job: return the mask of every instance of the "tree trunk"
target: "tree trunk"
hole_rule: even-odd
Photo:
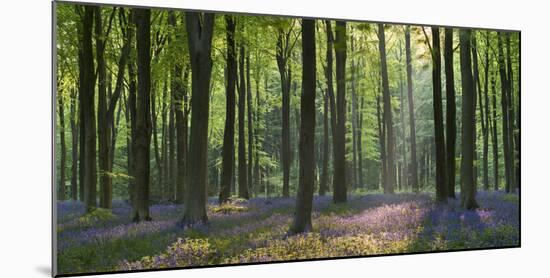
[[[291,68],[288,62],[290,51],[289,40],[290,32],[285,34],[282,28],[279,32],[277,40],[277,47],[276,58],[281,81],[282,101],[282,151],[281,155],[282,157],[283,179],[283,197],[289,197],[289,185],[291,161],[291,153],[290,144],[291,140],[290,135],[290,97],[291,75]]]
[[[406,58],[407,84],[408,97],[409,119],[410,136],[411,150],[411,160],[409,170],[411,174],[410,184],[414,192],[418,192],[419,187],[418,184],[418,165],[416,153],[416,137],[415,122],[414,107],[413,94],[412,71],[412,64],[410,38],[410,26],[407,25],[405,31]]]
[[[483,146],[483,182],[484,190],[489,190],[489,168],[488,163],[489,141],[489,120],[490,116],[489,109],[489,99],[488,95],[489,85],[489,73],[490,71],[489,54],[490,43],[489,38],[489,33],[490,32],[486,31],[485,59],[484,70],[484,78],[483,99],[484,105],[481,104],[481,94],[480,97],[480,110],[484,116],[482,116],[482,124]]]
[[[358,118],[357,113],[357,103],[356,80],[356,61],[352,57],[351,62],[351,117],[352,139],[352,182],[351,184],[354,189],[358,186],[358,176],[357,169],[358,171],[357,150],[357,144],[358,146],[357,137],[358,132],[357,127]],[[350,41],[351,48],[351,52],[355,54],[355,45],[354,38],[352,35]]]
[[[379,92],[378,92],[376,97],[377,109],[378,136],[380,145],[380,150],[381,172],[381,178],[382,188],[385,189],[387,188],[386,183],[388,179],[387,174],[387,167],[386,144],[386,137],[384,121],[382,113],[381,102],[381,96]]]
[[[239,82],[238,121],[238,197],[247,199],[249,198],[248,189],[246,148],[245,135],[245,124],[246,94],[245,51],[244,41],[241,41],[239,63]]]
[[[65,185],[66,181],[66,151],[65,130],[65,126],[64,103],[62,95],[57,95],[58,103],[59,125],[59,132],[61,149],[60,160],[58,195],[58,200],[63,202],[66,198],[66,189]]]
[[[386,166],[387,168],[387,179],[385,182],[384,193],[393,194],[394,192],[396,174],[395,161],[395,139],[393,129],[391,98],[389,86],[389,82],[386,58],[385,38],[384,25],[382,24],[378,24],[379,54],[380,52],[382,86],[383,98],[383,106],[384,122],[386,134],[387,162]]]
[[[459,38],[460,40],[460,63],[461,73],[462,95],[462,138],[461,142],[462,156],[462,165],[461,188],[464,202],[463,205],[466,209],[474,209],[478,207],[475,197],[474,168],[474,154],[475,150],[474,146],[475,112],[475,86],[472,74],[471,65],[471,52],[470,48],[471,30],[467,29],[461,29]]]
[[[151,71],[150,64],[151,60],[150,33],[150,9],[136,9],[134,11],[134,18],[136,26],[137,56],[138,83],[136,101],[136,121],[135,136],[132,141],[134,149],[133,151],[135,168],[135,200],[136,204],[133,214],[133,221],[135,222],[151,220],[149,213],[149,204],[150,152],[151,130],[151,105],[150,101],[151,95]]]
[[[346,161],[345,157],[346,109],[346,75],[345,71],[347,52],[346,46],[347,46],[346,22],[342,21],[336,21],[336,39],[334,44],[336,60],[336,81],[337,85],[336,108],[336,127],[334,136],[336,139],[334,146],[334,170],[333,199],[334,203],[338,203],[347,202]]]
[[[300,233],[312,231],[312,222],[311,218],[313,202],[314,181],[315,169],[315,114],[316,72],[315,21],[311,19],[302,19],[302,57],[303,61],[302,74],[302,92],[300,105],[301,111],[299,158],[300,163],[298,192],[296,200],[296,208],[294,220],[289,232],[293,233]]]
[[[445,40],[444,51],[446,86],[446,157],[447,175],[447,197],[451,198],[455,198],[455,188],[456,166],[455,156],[456,152],[455,148],[456,146],[456,109],[455,94],[453,52],[453,28],[445,28]]]
[[[361,95],[360,105],[359,112],[358,110],[359,116],[358,128],[357,137],[357,142],[358,164],[358,178],[359,186],[363,187],[364,185],[363,172],[363,162],[362,141],[363,119],[364,98]]]
[[[329,107],[328,93],[324,93],[323,110],[323,134],[322,157],[322,167],[319,188],[319,195],[323,197],[326,193],[328,184],[328,172],[329,150],[329,126],[328,119],[329,121],[328,113]]]
[[[508,78],[508,92],[509,128],[508,132],[509,140],[509,144],[511,156],[510,176],[511,180],[511,186],[510,191],[515,192],[519,187],[519,175],[520,171],[519,166],[519,147],[519,132],[515,132],[515,128],[519,129],[519,120],[515,117],[514,100],[514,90],[513,71],[511,57],[510,32],[506,32],[506,59]]]
[[[235,114],[235,86],[237,71],[235,39],[235,27],[236,23],[234,17],[229,15],[225,16],[226,27],[227,61],[226,100],[226,111],[222,155],[222,168],[220,188],[219,198],[218,201],[221,204],[227,201],[231,192],[231,181],[233,169],[234,153],[234,136],[235,130],[234,126]]]
[[[498,141],[498,134],[497,111],[496,87],[495,76],[492,73],[491,78],[492,104],[492,140],[493,162],[493,172],[494,178],[493,182],[494,190],[497,191],[499,190],[499,164]]]
[[[252,90],[250,74],[250,51],[248,51],[246,57],[246,89],[247,113],[248,135],[248,151],[247,156],[248,154],[247,169],[247,179],[248,183],[247,188],[247,196],[254,192],[254,186],[252,174],[253,164],[253,134],[252,101]]]
[[[212,67],[211,52],[212,37],[214,24],[214,14],[206,13],[186,12],[185,16],[192,75],[191,120],[190,140],[189,145],[194,147],[189,148],[189,159],[194,162],[187,164],[187,184],[185,196],[184,209],[183,217],[180,224],[185,226],[197,223],[206,223],[208,220],[206,212],[207,176],[207,160],[208,128],[210,89],[210,80]]]
[[[76,90],[73,90],[71,94],[70,111],[70,117],[71,139],[71,198],[74,202],[78,200],[78,156],[78,135],[79,137],[77,117],[78,115],[76,109],[77,102],[76,95]]]
[[[90,6],[85,6],[82,26],[81,47],[80,54],[82,58],[82,78],[79,83],[80,84],[81,106],[81,115],[82,129],[81,133],[82,141],[81,155],[83,159],[80,162],[84,165],[81,169],[82,181],[82,186],[84,190],[84,200],[87,212],[91,211],[97,207],[96,192],[97,188],[96,173],[96,128],[94,102],[95,89],[95,74],[93,57],[92,36],[92,28],[95,8]]]
[[[340,181],[337,180],[334,174],[336,171],[337,166],[336,163],[337,150],[336,145],[338,144],[338,140],[336,134],[337,119],[336,108],[336,103],[334,94],[333,79],[333,41],[334,43],[333,33],[330,20],[326,20],[325,23],[327,38],[326,57],[326,61],[327,65],[325,69],[325,75],[327,82],[327,96],[329,104],[331,126],[332,140],[332,148],[333,170],[333,179],[332,184],[334,189]]]
[[[510,126],[509,123],[509,107],[508,90],[509,90],[506,70],[506,66],[503,52],[502,39],[503,34],[499,32],[497,36],[498,44],[498,61],[501,85],[502,94],[501,98],[502,118],[502,127],[503,147],[505,170],[505,189],[508,194],[511,190],[512,178],[512,160],[511,145],[509,133]]]
[[[442,96],[441,89],[441,63],[440,42],[439,27],[432,27],[432,56],[433,98],[434,120],[434,131],[436,151],[436,202],[445,202],[448,195],[447,191],[448,187],[446,180],[447,179],[446,175],[445,158],[446,160],[445,151],[445,141],[443,121]]]

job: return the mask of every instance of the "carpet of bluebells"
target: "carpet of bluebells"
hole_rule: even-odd
[[[131,223],[131,206],[123,201],[114,201],[112,212],[100,209],[84,216],[84,205],[79,202],[63,202],[57,204],[58,218],[57,229],[58,269],[62,274],[89,272],[118,271],[258,262],[386,254],[497,247],[519,246],[519,196],[497,192],[479,192],[477,198],[480,208],[472,211],[462,209],[458,200],[451,200],[445,205],[434,204],[431,194],[396,194],[392,195],[372,194],[361,196],[351,196],[346,204],[333,204],[330,196],[314,197],[313,233],[291,236],[287,234],[292,218],[295,202],[293,198],[255,198],[248,201],[235,199],[229,204],[218,206],[215,199],[209,200],[208,210],[209,224],[182,229],[178,224],[182,213],[182,205],[151,205],[152,222]]]

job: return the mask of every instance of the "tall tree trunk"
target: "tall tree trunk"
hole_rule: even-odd
[[[338,143],[338,138],[336,135],[337,118],[336,105],[333,82],[333,50],[334,40],[333,33],[330,20],[325,20],[325,24],[327,37],[326,58],[327,65],[325,69],[325,75],[327,82],[327,96],[329,104],[331,126],[332,140],[332,148],[333,170],[333,178],[332,185],[334,189],[340,181],[336,179],[335,173],[337,167],[336,162],[337,150],[336,146]]]
[[[482,108],[483,104],[481,96],[481,90],[479,74],[479,67],[477,51],[477,45],[476,32],[472,30],[471,39],[471,44],[473,67],[473,76],[475,93],[474,110],[475,112],[478,106],[480,109],[481,122],[483,123],[484,117]],[[475,186],[474,188],[477,192],[477,187],[479,172],[478,162],[477,139],[477,116],[474,112],[474,122],[476,122],[474,130],[474,180]],[[477,104],[479,100],[479,106]]]
[[[234,17],[229,15],[225,15],[226,31],[227,55],[226,96],[226,111],[222,155],[222,168],[220,188],[219,198],[218,201],[221,204],[227,201],[231,192],[231,179],[233,175],[234,147],[234,136],[235,130],[234,126],[235,114],[235,86],[237,71],[236,51],[235,42],[235,27],[236,23]]]
[[[314,181],[315,169],[315,113],[316,75],[316,65],[315,27],[315,21],[311,19],[302,19],[302,56],[303,60],[302,75],[302,92],[300,105],[301,109],[301,115],[299,157],[300,165],[298,191],[296,201],[296,208],[294,220],[289,232],[293,233],[300,233],[312,231],[312,222],[311,218],[313,202]]]
[[[187,143],[187,100],[186,102],[188,87],[187,85],[189,76],[189,68],[186,64],[183,76],[183,83],[181,79],[175,84],[178,86],[175,97],[176,106],[175,110],[176,124],[176,131],[177,149],[176,154],[177,166],[176,189],[176,203],[180,204],[184,202],[186,185],[185,181],[186,173],[186,166],[188,162],[187,155],[188,150]],[[177,76],[181,78],[181,65],[176,65],[174,71],[177,75]]]
[[[134,147],[136,135],[137,104],[136,106],[137,98],[137,75],[135,61],[133,60],[128,62],[128,76],[129,80],[127,108],[127,117],[129,117],[129,122],[127,119],[127,127],[130,129],[128,151],[128,176],[130,177],[128,185],[128,189],[130,201],[134,210],[137,210],[136,205],[137,205],[136,198],[136,178]],[[130,16],[131,20],[128,22],[132,22],[134,17],[134,11],[130,11]],[[131,26],[135,28],[135,23],[130,23],[134,26]],[[135,48],[133,48],[132,52],[136,52]],[[133,57],[136,57],[134,53]]]
[[[97,74],[98,86],[98,100],[97,123],[98,149],[98,154],[100,193],[99,200],[100,198],[100,207],[110,209],[110,203],[109,198],[112,191],[112,181],[109,171],[110,159],[109,150],[109,142],[111,135],[111,130],[108,128],[106,116],[107,112],[107,103],[106,68],[104,55],[104,51],[106,42],[104,36],[102,21],[101,8],[96,6],[94,17],[95,15],[95,26],[94,24],[96,47]]]
[[[446,159],[445,152],[445,139],[443,121],[442,96],[441,89],[441,63],[440,42],[439,27],[432,27],[432,60],[433,96],[434,126],[434,131],[436,151],[436,200],[438,202],[445,202],[448,195],[447,191],[448,187],[447,182],[445,160]]]
[[[291,151],[290,144],[291,140],[290,135],[290,97],[291,75],[291,68],[288,62],[290,52],[289,48],[290,32],[286,33],[280,28],[277,40],[277,45],[276,58],[281,81],[282,101],[282,151],[281,155],[282,157],[283,179],[283,197],[289,197],[289,185],[291,161]]]
[[[188,155],[191,162],[187,164],[187,184],[185,196],[183,219],[180,224],[184,226],[197,223],[206,223],[208,220],[206,212],[207,176],[207,156],[209,107],[210,91],[209,92],[212,66],[211,53],[212,38],[214,23],[214,14],[208,13],[186,12],[185,16],[190,59],[191,63],[192,77],[191,115],[190,146]]]
[[[324,102],[323,100],[323,134],[322,157],[322,167],[319,188],[319,195],[323,197],[326,193],[328,185],[328,173],[329,151],[329,122],[328,124],[329,119],[328,114],[329,107],[328,92],[323,95]]]
[[[60,148],[61,155],[60,153],[59,175],[58,198],[59,201],[64,201],[66,198],[66,167],[66,151],[65,130],[65,126],[64,103],[62,95],[57,95],[58,103],[59,125],[59,131],[61,150]]]
[[[378,24],[379,53],[380,53],[382,83],[384,123],[386,132],[387,164],[387,179],[385,182],[384,193],[393,194],[394,192],[396,174],[395,161],[395,139],[393,129],[391,98],[389,86],[389,82],[386,58],[385,38],[384,25],[382,24]]]
[[[399,183],[401,190],[401,186],[408,187],[408,183],[407,172],[408,174],[407,165],[407,155],[405,135],[406,132],[404,116],[404,106],[403,104],[405,100],[403,90],[403,83],[401,71],[400,70],[399,79],[400,103],[400,109],[401,133],[401,141],[402,161],[400,175],[401,179]],[[400,52],[402,51],[400,48]]]
[[[244,41],[241,41],[239,63],[239,82],[238,121],[238,197],[247,199],[249,198],[247,172],[247,164],[245,134],[246,89],[245,56],[245,50]]]
[[[493,162],[493,172],[494,178],[493,176],[494,189],[495,191],[499,190],[499,163],[498,140],[498,134],[497,111],[496,87],[495,75],[491,73],[491,77],[492,111],[492,140]]]
[[[445,40],[444,51],[446,86],[446,157],[447,175],[447,197],[451,198],[455,198],[455,187],[456,167],[455,152],[456,144],[456,105],[455,96],[454,73],[453,50],[454,52],[453,43],[453,28],[445,28]]]
[[[475,86],[472,74],[471,65],[471,52],[470,48],[471,38],[471,29],[462,29],[459,31],[460,47],[460,60],[462,92],[462,138],[461,143],[463,167],[461,181],[462,185],[461,188],[464,202],[463,205],[466,209],[474,209],[478,207],[475,197],[474,168],[474,154],[475,150],[473,142],[474,142],[475,116]]]
[[[254,192],[254,186],[256,181],[253,182],[252,172],[253,166],[253,134],[252,101],[252,90],[250,74],[250,51],[248,51],[246,57],[246,89],[247,113],[248,135],[248,151],[247,156],[248,154],[247,169],[247,180],[248,182],[247,187],[247,191],[248,195]]]
[[[385,189],[387,180],[388,180],[387,175],[387,167],[386,144],[386,136],[384,120],[384,116],[382,113],[381,100],[381,96],[380,92],[377,92],[376,100],[377,108],[378,135],[380,147],[381,174],[381,180],[382,188]]]
[[[133,222],[150,221],[149,209],[150,155],[151,127],[151,105],[150,101],[151,93],[151,71],[150,64],[151,60],[150,33],[150,9],[136,9],[134,11],[134,18],[136,26],[137,56],[138,83],[136,101],[136,127],[135,136],[132,141],[134,149],[133,151],[135,168],[135,199],[136,205],[133,214]]]
[[[334,146],[334,166],[333,201],[337,203],[347,202],[347,193],[345,147],[345,141],[346,107],[346,75],[345,71],[347,52],[347,37],[346,22],[342,21],[336,21],[336,37],[334,45],[336,60],[336,81],[337,85],[336,98],[336,127],[334,136],[336,139]]]
[[[166,188],[165,188],[167,200],[175,200],[176,178],[177,174],[176,155],[176,149],[175,110],[175,101],[174,99],[175,95],[175,91],[172,91],[170,95],[170,104],[168,126],[168,161],[169,165],[168,172],[168,181]]]
[[[363,119],[364,98],[361,95],[360,106],[358,113],[359,113],[357,138],[357,142],[358,164],[358,181],[360,186],[362,187],[364,186],[363,171],[363,162],[362,141]]]
[[[92,36],[92,28],[95,8],[90,6],[85,6],[84,11],[82,27],[81,44],[80,54],[82,58],[82,78],[79,83],[80,84],[81,106],[81,115],[82,129],[81,134],[82,140],[81,155],[83,158],[80,162],[84,165],[81,169],[82,181],[82,186],[84,190],[84,200],[87,212],[91,211],[97,207],[96,193],[97,189],[96,170],[96,127],[94,103],[95,96],[95,74],[93,57]]]
[[[519,128],[519,120],[515,117],[514,98],[514,86],[513,70],[511,58],[511,53],[510,34],[508,31],[506,34],[506,56],[508,87],[508,93],[509,127],[508,131],[509,141],[509,145],[511,156],[510,160],[511,160],[510,172],[511,186],[510,191],[515,192],[519,187],[519,175],[520,171],[519,166],[519,132],[515,132],[515,128]]]
[[[357,111],[357,103],[356,80],[356,62],[353,57],[351,60],[351,112],[352,144],[352,180],[351,184],[355,189],[358,185],[358,178],[357,145],[358,145],[357,138],[357,132],[358,134],[357,125],[358,120]],[[350,39],[351,51],[353,53],[355,53],[355,45],[354,38],[352,35]]]
[[[482,98],[480,94],[479,98],[480,98],[480,110],[482,114],[482,124],[483,146],[483,182],[484,190],[489,190],[489,169],[488,162],[489,140],[489,120],[490,116],[489,109],[489,99],[488,95],[489,85],[489,73],[490,71],[489,54],[490,43],[489,38],[489,32],[485,31],[486,36],[484,73],[483,101],[481,100]],[[482,106],[482,102],[485,104]]]
[[[414,105],[413,94],[412,71],[412,65],[410,37],[410,26],[407,25],[405,31],[406,58],[407,84],[408,98],[409,120],[410,135],[411,151],[411,160],[409,170],[411,174],[411,178],[410,183],[413,191],[418,192],[419,187],[418,184],[418,165],[416,153],[416,133],[415,124]]]
[[[510,127],[509,122],[509,105],[508,90],[509,90],[506,70],[506,66],[503,52],[502,39],[503,34],[499,32],[497,36],[498,46],[498,61],[502,93],[501,97],[502,119],[502,127],[503,147],[505,170],[505,189],[507,193],[511,191],[512,177],[512,161],[511,145],[512,143],[510,139],[509,132]]]
[[[76,109],[77,102],[76,95],[76,90],[71,91],[70,114],[71,140],[71,198],[74,202],[78,200],[78,156],[78,126],[77,117],[78,115]]]

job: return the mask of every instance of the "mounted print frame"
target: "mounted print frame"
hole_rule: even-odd
[[[53,124],[53,273],[55,277],[111,273],[429,253],[520,247],[521,46],[521,31],[415,24],[270,15],[53,1]]]

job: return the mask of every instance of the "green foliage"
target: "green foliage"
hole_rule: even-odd
[[[101,208],[94,208],[92,211],[82,216],[77,219],[77,223],[82,226],[91,226],[96,224],[99,222],[105,222],[114,220],[117,217],[110,211],[112,210]]]

